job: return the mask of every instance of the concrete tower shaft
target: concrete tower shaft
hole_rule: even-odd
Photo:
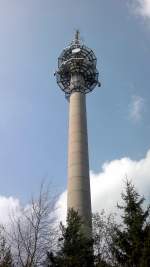
[[[89,226],[91,226],[91,196],[90,191],[89,168],[88,145],[87,129],[86,108],[86,99],[85,94],[79,92],[75,92],[71,94],[69,101],[69,132],[68,155],[68,194],[67,205],[68,209],[72,208],[76,210],[86,223]],[[82,82],[82,77],[81,80]]]

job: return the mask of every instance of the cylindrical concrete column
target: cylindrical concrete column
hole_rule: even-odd
[[[87,226],[91,228],[91,200],[90,189],[89,170],[88,147],[87,127],[86,112],[86,98],[84,93],[78,92],[74,92],[70,95],[69,106],[69,138],[68,161],[68,196],[67,203],[68,209],[72,208],[77,211],[84,221]]]

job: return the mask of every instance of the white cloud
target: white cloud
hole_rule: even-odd
[[[92,201],[93,211],[99,211],[104,208],[109,212],[113,210],[116,206],[116,204],[120,199],[120,195],[123,189],[125,177],[130,178],[140,194],[145,196],[147,200],[150,199],[150,192],[149,188],[150,174],[149,170],[150,162],[150,149],[144,159],[137,161],[132,160],[126,157],[124,158],[114,160],[106,163],[102,166],[102,170],[99,174],[91,173],[91,181],[92,197]]]
[[[58,199],[58,200],[55,206],[55,215],[57,219],[58,222],[61,221],[64,223],[65,223],[67,210],[67,191],[64,191],[60,196]]]
[[[10,197],[0,196],[0,224],[3,224],[8,225],[10,220],[11,215],[20,216],[22,208],[20,203],[19,199],[12,197]]]
[[[145,17],[150,18],[150,0],[138,0],[137,3],[138,1],[138,5],[137,10],[139,13],[140,14]]]
[[[115,210],[117,201],[118,202],[121,200],[120,195],[123,189],[125,177],[127,176],[133,183],[140,194],[145,196],[147,202],[150,202],[150,191],[149,187],[150,181],[150,149],[144,158],[136,161],[131,159],[128,157],[124,157],[119,159],[115,159],[109,162],[105,162],[102,166],[102,171],[98,173],[90,172],[91,182],[92,208],[93,212],[100,211],[103,209],[108,213]],[[18,199],[11,197],[6,197],[0,196],[0,223],[9,224],[9,217],[12,213],[19,217],[21,213],[23,208]],[[66,211],[67,197],[67,191],[64,191],[60,196],[55,206],[56,210],[56,215],[58,216],[58,220],[65,222]]]
[[[145,18],[150,18],[150,0],[133,0],[129,2],[132,2],[134,12],[139,15]]]
[[[100,211],[104,208],[107,213],[115,211],[117,202],[121,201],[120,195],[123,189],[125,177],[127,176],[133,183],[140,194],[145,196],[146,200],[150,202],[150,192],[149,188],[150,180],[150,170],[149,172],[150,164],[150,149],[144,158],[138,161],[135,161],[127,157],[119,159],[104,163],[102,167],[102,171],[96,174],[91,170],[91,184],[92,206],[93,212]],[[67,195],[66,190],[60,197],[57,203],[57,208],[59,208],[57,211],[60,220],[65,220],[66,209]]]
[[[136,122],[140,121],[142,118],[143,113],[144,109],[144,105],[145,103],[144,99],[140,96],[132,96],[132,100],[130,105],[129,108],[129,115],[132,120]]]

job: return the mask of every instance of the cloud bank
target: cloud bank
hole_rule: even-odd
[[[140,195],[145,196],[147,202],[150,202],[150,191],[149,187],[150,183],[150,149],[144,158],[137,161],[135,161],[127,157],[122,158],[113,160],[109,162],[105,162],[102,167],[102,171],[98,173],[91,171],[90,175],[91,179],[91,188],[92,204],[92,208],[93,212],[101,211],[103,208],[108,213],[116,210],[116,204],[121,200],[120,195],[123,189],[124,185],[125,177],[127,177],[132,181]],[[57,206],[57,210],[59,219],[65,221],[67,196],[67,192],[66,191],[61,194],[56,206]]]
[[[116,203],[121,200],[120,195],[123,189],[125,177],[127,176],[133,183],[140,194],[145,196],[147,203],[150,202],[150,191],[149,187],[150,183],[150,149],[144,158],[136,161],[129,158],[130,157],[125,157],[107,162],[105,162],[102,166],[101,172],[97,173],[90,171],[91,185],[92,207],[93,212],[100,211],[104,208],[107,213],[114,211],[115,212],[116,207]],[[8,197],[0,196],[0,223],[7,224],[9,223],[9,217],[12,213],[19,217],[23,209],[29,205],[23,208],[18,198]],[[66,211],[67,196],[67,192],[65,190],[60,196],[56,204],[56,214],[59,220],[65,221]]]

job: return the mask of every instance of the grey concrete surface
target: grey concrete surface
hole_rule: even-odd
[[[68,156],[68,184],[67,205],[67,209],[72,208],[77,211],[82,218],[90,230],[91,228],[91,198],[90,189],[89,168],[88,145],[87,129],[86,108],[86,97],[84,93],[78,92],[73,92],[70,97],[69,104],[69,133]]]

